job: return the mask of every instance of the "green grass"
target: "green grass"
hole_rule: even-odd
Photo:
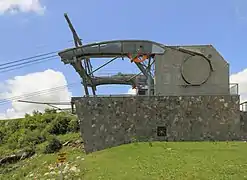
[[[227,180],[242,180],[247,179],[247,143],[241,142],[219,142],[215,143],[211,142],[199,142],[195,143],[187,142],[168,142],[155,142],[152,147],[147,143],[138,143],[120,146],[86,155],[79,149],[67,147],[60,150],[67,153],[67,169],[75,167],[77,171],[68,170],[64,174],[67,179],[96,180],[126,180],[173,180]],[[55,179],[59,177],[58,170],[56,163],[57,154],[45,155],[39,154],[31,159],[25,160],[15,164],[16,169],[10,172],[0,176],[0,179],[36,179]],[[61,137],[66,140],[70,137]]]

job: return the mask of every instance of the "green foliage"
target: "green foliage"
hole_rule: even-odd
[[[54,121],[51,122],[51,125],[49,131],[52,134],[58,135],[61,134],[66,134],[64,133],[68,132],[68,127],[70,120],[71,119],[67,116],[62,115],[58,115],[54,120]]]
[[[33,115],[26,114],[24,118],[20,119],[8,120],[0,120],[0,143],[11,150],[21,149],[27,147],[34,146],[38,144],[42,143],[54,135],[59,135],[68,133],[73,132],[79,132],[79,125],[78,121],[76,117],[68,113],[64,112],[56,112],[56,110],[50,109],[46,109],[44,113],[36,111],[33,112]]]
[[[69,132],[78,132],[80,130],[79,123],[79,122],[77,118],[74,118],[69,122],[68,127]]]
[[[0,131],[0,144],[4,143],[3,142],[4,137],[5,135],[3,131],[1,129]]]
[[[48,144],[45,148],[44,153],[46,153],[46,154],[58,152],[62,147],[62,144],[57,138],[53,137],[48,141]]]

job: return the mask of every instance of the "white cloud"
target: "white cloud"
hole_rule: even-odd
[[[136,95],[137,94],[137,90],[132,88],[130,88],[127,93],[128,94],[132,95]]]
[[[14,100],[20,99],[32,101],[47,102],[70,102],[71,94],[66,86],[67,84],[65,77],[61,72],[54,71],[54,70],[49,69],[43,72],[39,72],[28,74],[24,76],[17,76],[12,79],[8,80],[4,83],[5,88],[4,92],[0,94],[0,99],[10,98],[15,97],[19,97]],[[5,119],[23,117],[27,113],[31,113],[35,110],[42,111],[49,106],[45,105],[41,105],[24,103],[13,101],[11,102],[12,108],[8,109],[5,113],[0,114],[0,119]],[[38,90],[40,93],[36,93]],[[67,107],[62,106],[66,109]],[[60,87],[62,88],[55,88]]]
[[[7,12],[11,13],[24,12],[34,12],[39,14],[43,14],[45,10],[45,7],[41,5],[40,0],[0,0],[0,14],[7,13]]]
[[[240,96],[240,101],[242,102],[247,101],[247,69],[244,69],[243,71],[233,74],[230,76],[230,82],[233,83],[238,83],[238,88]]]

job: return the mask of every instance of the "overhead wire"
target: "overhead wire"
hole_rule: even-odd
[[[51,52],[40,54],[33,56],[12,61],[0,64],[0,73],[8,72],[11,71],[22,68],[32,65],[55,59],[58,57],[59,57],[57,53],[60,51],[53,51]],[[28,98],[43,95],[53,93],[57,91],[60,91],[67,87],[68,88],[69,88],[79,83],[80,82],[75,82],[73,83],[67,84],[62,86],[58,86],[56,87],[38,91],[32,93],[24,94],[18,96],[14,96],[9,98],[0,99],[0,105],[2,105],[8,103],[11,101],[21,100],[19,99],[23,97]]]
[[[0,101],[0,105],[2,105],[8,103],[10,102],[8,101],[15,101],[20,99],[23,98],[27,99],[32,97],[48,94],[54,93],[54,92],[62,90],[65,88],[69,88],[75,85],[81,83],[79,82],[73,82],[75,83],[66,84],[68,85],[59,86],[52,88],[42,90],[30,93],[20,95],[11,97],[9,98],[5,98],[1,100]]]
[[[33,65],[45,62],[46,61],[48,61],[56,59],[58,56],[59,55],[55,55],[51,56],[42,58],[36,59],[29,61],[21,63],[20,63],[13,65],[8,66],[0,68],[0,73],[2,73],[12,71],[18,69],[19,69],[30,66],[31,65]]]
[[[57,59],[57,57],[54,58],[46,59],[45,59],[41,61],[32,63],[26,64],[22,66],[18,66],[16,67],[14,66],[13,68],[5,69],[1,71],[0,70],[0,75],[2,73],[9,72],[15,70],[20,69],[31,66],[32,65],[40,64],[41,63],[52,60]]]
[[[12,67],[19,66],[23,65],[36,64],[33,62],[42,63],[38,61],[40,61],[45,62],[43,61],[51,60],[50,58],[56,57],[60,57],[58,55],[59,50],[55,51],[53,51],[46,53],[36,55],[29,57],[23,58],[16,60],[0,64],[0,70],[5,70],[6,69],[11,68],[14,70],[16,69]],[[70,42],[73,40],[70,40],[66,42]],[[3,71],[4,72],[9,72],[7,71]],[[3,72],[1,71],[0,72]]]
[[[0,65],[0,73],[8,72],[11,71],[22,68],[32,65],[44,62],[50,60],[55,59],[58,57],[57,53],[60,51],[52,51],[54,52],[50,52],[33,56],[5,63],[1,64]],[[5,98],[1,100],[0,101],[0,105],[2,105],[7,103],[10,101],[20,100],[20,98],[24,98],[22,97],[28,98],[51,93],[62,90],[67,87],[71,87],[80,82],[75,82],[77,83],[71,83],[66,85],[54,87],[55,88],[51,88],[44,90],[37,91],[32,93],[24,94],[18,96],[14,96],[9,98]],[[53,54],[55,54],[56,52],[56,55],[52,55]],[[48,55],[50,55],[52,56],[48,56]]]
[[[17,60],[16,60],[9,62],[1,64],[0,63],[0,67],[12,64],[24,61],[37,58],[44,56],[50,55],[53,54],[58,53],[58,51],[54,51],[52,52],[46,53],[33,56],[25,58],[24,58]]]

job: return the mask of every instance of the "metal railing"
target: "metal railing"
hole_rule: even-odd
[[[240,103],[240,111],[245,111],[246,113],[247,109],[247,101]]]
[[[227,91],[227,87],[228,86],[219,84],[210,86],[214,88],[210,88],[211,92],[212,93],[207,93],[208,92],[203,93],[203,90],[201,94],[197,92],[193,93],[193,91],[190,93],[187,92],[180,96],[195,96],[202,95],[200,96],[209,95],[239,95],[239,88],[237,83],[230,83],[229,86],[229,91]],[[124,97],[135,96],[135,94],[128,94],[127,92],[123,94],[99,94],[95,96],[91,95],[88,97]],[[153,90],[154,88],[155,90],[155,86],[154,86],[149,87]],[[225,93],[221,93],[219,92],[223,90],[225,90],[225,92],[223,91]],[[142,88],[147,90],[147,87],[142,87]],[[175,94],[170,94],[170,96],[173,96],[177,94]],[[159,96],[158,94],[154,96]],[[214,93],[213,94],[212,92],[216,92]],[[207,86],[206,88],[208,88]],[[220,93],[217,93],[218,92]],[[168,95],[169,97],[169,94]]]
[[[230,83],[229,86],[229,91],[231,95],[238,95],[239,93],[239,85],[236,83]]]

